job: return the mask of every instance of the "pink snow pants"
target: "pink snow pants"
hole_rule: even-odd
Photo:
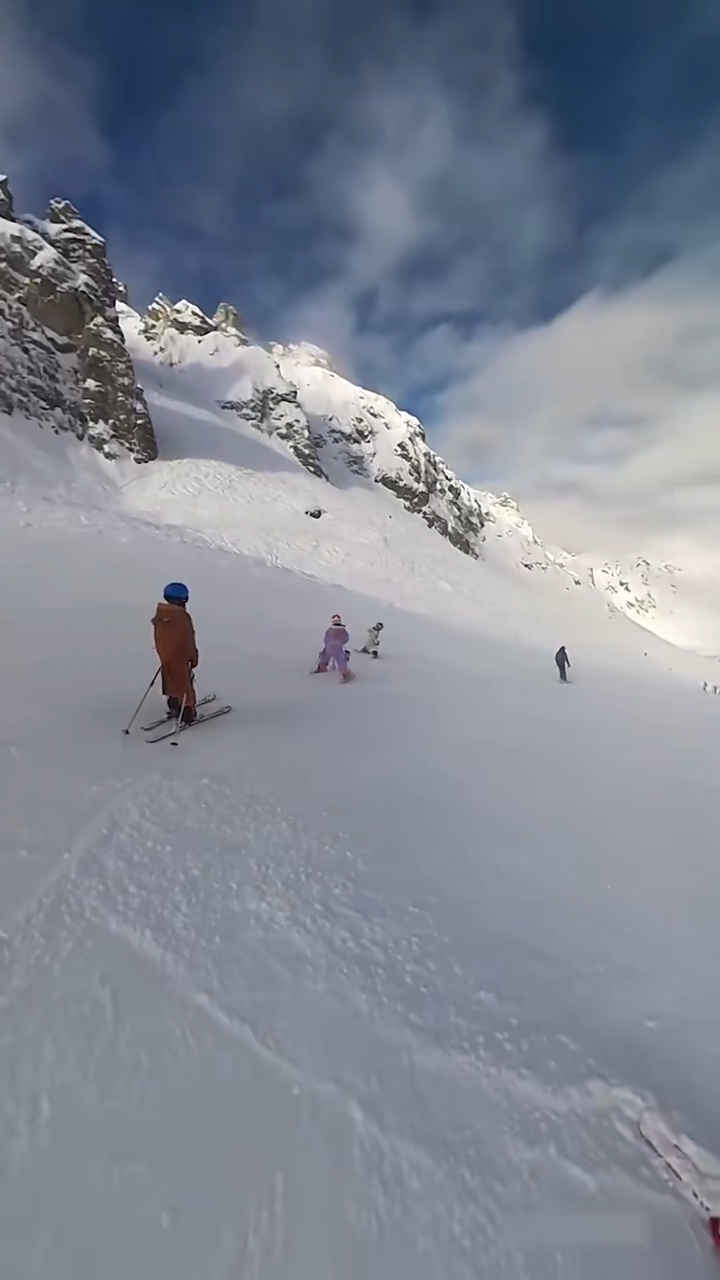
[[[322,667],[328,667],[333,662],[339,671],[343,674],[348,668],[348,663],[343,647],[327,646],[319,653],[318,661],[318,665]]]

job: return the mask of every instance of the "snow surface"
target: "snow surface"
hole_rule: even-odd
[[[698,688],[718,667],[647,634],[557,565],[528,573],[514,549],[517,533],[489,538],[485,561],[466,559],[385,492],[360,484],[339,491],[303,471],[281,446],[209,406],[210,366],[179,362],[142,369],[165,461],[144,466],[107,462],[76,441],[0,418],[0,585],[4,695],[0,738],[0,948],[0,1275],[3,1280],[626,1280],[692,1280],[717,1274],[709,1236],[635,1129],[647,1107],[671,1112],[704,1147],[720,1153],[720,1067],[717,813],[718,703]],[[199,687],[233,703],[234,714],[183,736],[176,749],[120,734],[154,669],[150,620],[163,581],[188,580],[200,647]],[[359,646],[369,623],[385,621],[381,661],[352,657],[359,678],[348,688],[309,673],[330,615],[339,609]],[[551,657],[560,642],[570,649],[572,684],[560,686]]]

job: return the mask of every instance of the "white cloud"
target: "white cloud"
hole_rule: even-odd
[[[613,293],[594,291],[549,324],[518,333],[502,342],[492,355],[478,351],[475,371],[456,382],[443,399],[444,448],[451,461],[482,483],[495,483],[514,492],[545,535],[572,549],[670,554],[684,549],[720,549],[720,254],[709,251],[677,261],[648,280]],[[465,362],[472,356],[472,343],[464,352]]]
[[[492,309],[494,314],[530,314],[548,266],[567,234],[565,171],[541,114],[526,103],[505,18],[500,24],[498,6],[487,6],[487,40],[477,48],[476,81],[472,95],[454,88],[447,66],[436,66],[426,52],[405,47],[405,58],[370,75],[350,102],[310,172],[309,197],[340,242],[324,282],[295,302],[289,320],[293,333],[329,346],[337,343],[338,329],[364,371],[382,357],[375,373],[393,379],[393,344],[413,327],[416,332],[443,324],[445,316]],[[387,330],[384,361],[374,330]],[[362,313],[367,298],[371,303],[371,325]]]

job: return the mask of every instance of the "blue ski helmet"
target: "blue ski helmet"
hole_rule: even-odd
[[[178,582],[174,582],[169,584],[165,587],[163,592],[164,598],[167,602],[178,603],[187,603],[189,596],[189,592],[188,588],[184,583]]]

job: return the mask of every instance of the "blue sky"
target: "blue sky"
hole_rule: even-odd
[[[565,366],[577,307],[586,326],[588,297],[604,307],[616,336],[643,291],[685,299],[688,290],[707,308],[720,230],[720,6],[715,0],[452,0],[262,0],[115,0],[5,0],[0,17],[0,168],[8,170],[18,204],[37,212],[51,194],[66,193],[108,238],[115,267],[139,307],[158,291],[191,298],[210,311],[220,299],[232,301],[261,338],[308,338],[329,348],[343,367],[423,415],[453,462],[474,478],[552,491],[557,506],[587,470],[588,428],[632,414],[633,390],[621,385],[611,413],[599,395],[580,409],[580,430],[552,439],[552,406],[567,388],[547,385],[526,354],[540,333],[566,335],[547,357],[554,371]],[[515,399],[512,357],[519,362],[530,402],[543,401],[543,420]],[[666,356],[656,346],[637,354],[639,383]]]

